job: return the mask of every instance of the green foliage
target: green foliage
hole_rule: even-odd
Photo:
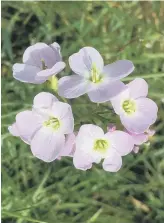
[[[90,223],[164,223],[164,218],[164,111],[164,96],[163,92],[164,80],[164,39],[163,2],[59,2],[25,2],[2,2],[2,215],[3,223],[24,223],[28,222],[65,223],[83,222]],[[39,85],[25,84],[12,79],[12,65],[17,62],[21,62],[23,51],[30,45],[37,42],[53,43],[56,40],[62,47],[63,60],[67,62],[69,56],[84,46],[92,46],[101,52],[107,64],[118,59],[128,59],[133,61],[136,68],[133,74],[125,78],[125,82],[131,80],[137,76],[145,78],[149,84],[149,96],[156,101],[159,107],[158,119],[155,125],[156,134],[149,144],[143,145],[137,155],[131,154],[124,158],[123,168],[116,174],[109,173],[102,170],[101,165],[96,165],[90,170],[85,172],[74,169],[71,158],[64,158],[60,161],[56,161],[48,164],[41,161],[32,156],[29,146],[9,134],[7,128],[10,124],[14,122],[15,116],[19,111],[30,108],[34,96],[42,90],[48,90],[46,85]],[[118,117],[109,109],[109,104],[97,105],[89,102],[88,97],[84,96],[75,101],[70,99],[76,121],[75,126],[76,131],[84,123],[95,123],[106,129],[108,122],[116,122],[120,129]],[[70,70],[68,65],[64,73],[69,74]]]

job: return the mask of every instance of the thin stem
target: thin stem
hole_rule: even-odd
[[[4,214],[4,215],[16,218],[21,219],[21,218],[27,221],[32,222],[42,223],[46,223],[48,222],[38,220],[31,218],[30,218],[17,214],[6,211],[3,211],[2,214]]]

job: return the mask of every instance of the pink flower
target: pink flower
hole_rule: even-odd
[[[20,81],[28,83],[40,84],[44,82],[50,78],[52,76],[57,74],[64,69],[66,63],[62,62],[62,58],[60,52],[60,45],[54,42],[53,44],[49,45],[48,45],[44,43],[37,43],[31,46],[26,49],[23,55],[23,62],[22,64],[18,63],[14,64],[13,69],[13,74],[14,78]]]
[[[112,172],[117,172],[121,167],[122,163],[122,159],[121,157],[126,155],[131,152],[134,146],[134,144],[131,136],[125,132],[119,131],[107,132],[109,133],[104,134],[103,130],[99,127],[95,125],[90,124],[82,125],[77,136],[76,141],[76,149],[73,157],[73,161],[74,165],[77,169],[86,170],[91,168],[92,167],[92,163],[99,163],[104,158],[103,165],[104,170]]]
[[[15,136],[19,136],[22,140],[31,146],[31,150],[34,156],[46,162],[51,162],[60,156],[62,152],[65,148],[65,135],[73,133],[74,123],[71,107],[66,103],[59,102],[56,97],[49,93],[42,92],[35,96],[33,105],[33,109],[21,112],[16,115],[16,122],[11,126],[9,128],[10,133]]]
[[[124,89],[125,85],[119,80],[127,76],[134,70],[134,66],[132,62],[127,60],[120,60],[108,65],[104,66],[104,62],[102,57],[99,52],[95,49],[91,47],[84,47],[74,54],[69,57],[69,64],[72,70],[75,74],[61,78],[59,81],[59,95],[66,98],[76,98],[82,95],[87,93],[91,101],[96,102],[105,102],[118,94]]]
[[[111,102],[115,111],[120,117],[122,123],[127,130],[131,132],[138,133],[142,133],[146,130],[156,121],[158,108],[155,102],[150,99],[146,97],[148,93],[148,86],[145,80],[141,78],[137,78],[131,82],[127,85],[127,89],[119,94],[118,96],[113,98]]]

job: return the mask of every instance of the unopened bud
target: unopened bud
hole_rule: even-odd
[[[107,130],[108,132],[112,132],[116,130],[116,125],[115,125],[111,123],[109,123],[108,127],[107,125]]]

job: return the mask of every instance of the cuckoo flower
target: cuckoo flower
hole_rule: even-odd
[[[81,127],[78,134],[76,138],[76,148],[73,159],[73,162],[76,168],[79,169],[86,170],[91,168],[92,167],[92,163],[99,163],[104,158],[103,165],[104,170],[112,172],[116,172],[121,168],[122,162],[122,156],[126,155],[131,152],[134,146],[134,144],[131,136],[127,133],[120,131],[115,131],[104,134],[103,130],[99,127],[95,125],[89,124],[88,124],[81,126]]]
[[[130,132],[126,130],[124,131],[126,132],[130,135],[132,136],[134,144],[135,145],[133,149],[134,153],[138,153],[139,149],[139,146],[148,141],[155,133],[155,132],[156,131],[152,130],[149,129],[144,132],[145,133],[136,134],[132,132]]]
[[[115,111],[120,117],[122,123],[127,130],[131,132],[138,133],[144,133],[149,127],[151,125],[156,121],[158,108],[155,102],[150,99],[146,97],[148,93],[148,85],[144,79],[140,78],[137,78],[131,82],[127,85],[127,89],[111,100],[111,102]]]
[[[76,98],[86,93],[87,93],[91,101],[96,102],[105,102],[119,93],[124,89],[124,84],[120,80],[120,79],[129,75],[134,69],[133,62],[126,60],[120,60],[108,65],[104,66],[103,59],[100,54],[97,50],[91,47],[84,47],[78,52],[69,57],[69,64],[72,70],[76,74],[69,76],[65,76],[59,80],[59,95],[60,95],[66,98]]]
[[[60,47],[56,42],[52,43],[54,44],[48,45],[44,43],[37,43],[31,46],[26,49],[23,55],[23,63],[18,63],[14,64],[13,69],[13,74],[14,78],[20,81],[29,83],[40,84],[46,81],[47,80],[52,76],[57,74],[64,69],[65,65],[65,64],[62,60],[60,52]]]
[[[61,153],[65,146],[65,134],[72,134],[74,126],[74,121],[71,108],[68,104],[60,102],[53,95],[49,93],[42,92],[35,96],[34,100],[33,109],[21,112],[16,115],[16,122],[11,126],[9,128],[10,133],[15,136],[19,136],[22,140],[29,144],[30,144],[33,155],[42,160],[46,162],[50,162],[54,160],[59,157]]]

